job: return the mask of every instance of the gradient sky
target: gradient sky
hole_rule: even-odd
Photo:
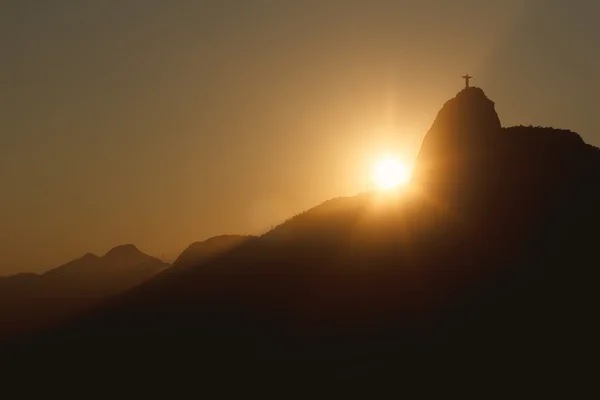
[[[586,142],[600,146],[600,80],[596,75],[600,68],[600,3],[589,0],[413,0],[237,0],[199,1],[169,0],[4,0],[0,18],[0,274],[45,270],[91,251],[101,255],[117,244],[132,243],[151,255],[172,257],[192,242],[223,233],[258,234],[298,212],[336,196],[354,194],[366,188],[370,163],[378,154],[390,152],[413,161],[423,137],[440,107],[463,87],[462,75],[469,72],[495,103],[503,125],[528,124],[568,128],[580,133]]]

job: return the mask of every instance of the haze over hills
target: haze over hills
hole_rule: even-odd
[[[599,295],[594,286],[599,257],[595,249],[595,231],[600,221],[600,150],[584,143],[574,132],[541,127],[502,127],[493,103],[480,88],[466,88],[443,106],[424,140],[410,187],[399,193],[367,192],[354,197],[333,199],[292,218],[260,237],[246,240],[231,250],[196,266],[188,265],[178,274],[162,274],[162,279],[150,280],[61,327],[21,341],[11,347],[13,359],[44,370],[44,361],[60,358],[89,372],[110,365],[113,372],[177,379],[184,370],[180,357],[198,361],[193,372],[205,383],[217,378],[232,382],[239,378],[303,381],[316,377],[334,381],[420,375],[434,377],[460,374],[474,380],[477,373],[503,377],[506,371],[566,377],[578,373],[598,335],[593,319]],[[112,360],[122,357],[123,362],[116,366]],[[156,365],[168,365],[170,369],[156,369]]]

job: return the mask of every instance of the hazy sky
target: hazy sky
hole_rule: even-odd
[[[389,151],[412,161],[424,135],[442,104],[464,86],[460,76],[469,72],[495,103],[503,124],[549,125],[578,131],[589,144],[600,145],[600,80],[596,75],[600,68],[600,2],[589,0],[405,0],[230,0],[3,0],[0,15],[0,274],[45,270],[88,252],[102,254],[117,244],[133,243],[148,254],[173,256],[193,241],[224,233],[260,233],[296,213],[334,196],[355,194],[365,188],[372,158]]]

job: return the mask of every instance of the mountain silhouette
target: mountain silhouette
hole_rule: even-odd
[[[12,334],[56,320],[97,303],[104,298],[118,294],[143,282],[169,266],[158,259],[142,253],[134,245],[123,245],[112,249],[102,257],[89,253],[79,258],[41,274],[19,274],[0,279],[0,338],[5,335]]]
[[[194,242],[183,251],[174,262],[172,268],[169,269],[169,272],[187,269],[205,262],[238,246],[247,240],[253,238],[253,236],[233,235],[219,235],[200,242]]]
[[[571,131],[537,127],[502,127],[494,105],[480,88],[472,87],[464,90],[444,105],[422,143],[411,188],[396,194],[369,192],[352,197],[333,199],[289,219],[263,236],[246,240],[222,255],[195,264],[184,262],[180,274],[163,274],[58,327],[17,341],[10,348],[10,356],[28,366],[59,357],[89,374],[92,368],[119,368],[124,374],[178,379],[186,369],[180,359],[199,360],[193,374],[206,383],[220,379],[231,383],[243,378],[305,384],[319,378],[336,382],[358,380],[369,382],[384,378],[397,379],[423,375],[431,381],[450,376],[471,381],[484,377],[503,378],[507,373],[561,378],[576,375],[591,358],[590,350],[598,338],[593,318],[599,298],[595,287],[599,257],[595,249],[595,232],[600,221],[600,152]],[[115,366],[113,360],[124,355],[123,362]]]

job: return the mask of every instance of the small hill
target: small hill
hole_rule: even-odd
[[[198,242],[193,243],[184,250],[175,261],[169,272],[185,270],[203,263],[236,247],[248,240],[256,237],[253,236],[232,235],[220,235]]]

